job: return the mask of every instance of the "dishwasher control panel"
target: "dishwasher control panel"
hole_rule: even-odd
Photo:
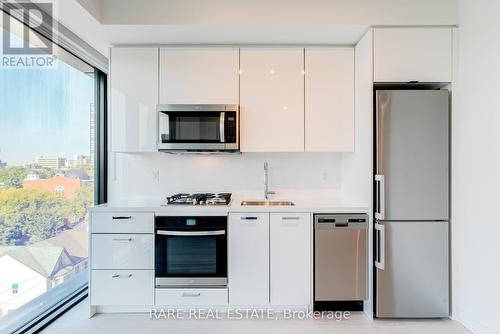
[[[314,214],[314,224],[315,229],[322,229],[345,228],[367,228],[368,218],[367,214]]]

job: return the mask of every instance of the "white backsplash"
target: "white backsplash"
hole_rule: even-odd
[[[112,152],[110,162],[110,189],[109,194],[110,200],[156,200],[177,192],[238,192],[263,190],[264,176],[263,164],[266,160],[270,165],[269,185],[271,190],[325,190],[340,191],[342,182],[342,158],[350,153],[250,153],[227,155],[175,155],[159,153],[124,154]]]

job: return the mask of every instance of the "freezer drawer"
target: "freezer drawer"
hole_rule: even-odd
[[[449,316],[449,279],[448,222],[433,221],[429,222],[397,221],[393,222],[378,222],[375,227],[376,233],[376,308],[375,312],[376,317],[399,318],[437,318]]]

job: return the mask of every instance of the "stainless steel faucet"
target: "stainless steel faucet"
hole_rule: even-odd
[[[275,191],[270,191],[269,188],[269,169],[268,162],[264,162],[264,185],[265,187],[264,192],[264,196],[266,200],[269,199],[269,195],[275,194]]]

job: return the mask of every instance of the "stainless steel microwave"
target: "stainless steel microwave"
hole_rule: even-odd
[[[158,151],[183,152],[235,152],[239,151],[239,105],[218,105],[214,104],[206,105],[170,104],[160,104],[157,107],[159,117],[158,122]]]

